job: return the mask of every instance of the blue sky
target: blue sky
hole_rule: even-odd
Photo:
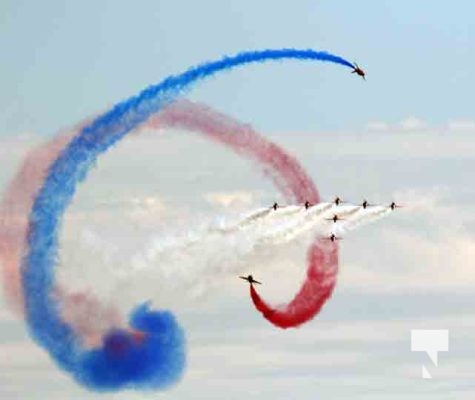
[[[189,97],[248,123],[296,156],[316,182],[324,199],[339,194],[350,201],[388,202],[394,199],[409,206],[398,214],[349,235],[342,243],[339,278],[336,290],[317,319],[295,331],[277,331],[252,310],[248,296],[234,276],[219,283],[207,297],[177,310],[189,339],[189,364],[184,380],[169,393],[125,393],[101,397],[76,385],[29,339],[23,321],[16,318],[0,301],[0,398],[141,400],[151,398],[231,398],[288,399],[289,391],[300,399],[330,398],[347,399],[473,399],[475,394],[474,299],[475,272],[469,261],[475,259],[475,190],[473,186],[475,117],[473,105],[475,58],[474,3],[469,1],[438,2],[422,1],[211,1],[59,1],[40,2],[4,0],[0,4],[0,164],[0,190],[19,168],[22,157],[45,139],[165,78],[200,62],[249,49],[291,47],[327,50],[359,63],[367,72],[366,82],[336,65],[289,63],[254,66],[220,75],[195,87]],[[102,236],[113,245],[115,239],[147,240],[150,231],[164,232],[179,212],[187,215],[210,208],[218,214],[230,212],[218,200],[233,198],[244,209],[259,207],[280,199],[269,183],[237,156],[181,131],[172,136],[129,138],[103,157],[80,191],[67,215],[61,243],[72,262],[58,277],[76,277],[71,289],[92,288],[105,297],[108,271],[97,271],[94,254],[73,252],[84,232]],[[430,370],[435,378],[430,384],[420,378],[424,354],[410,353],[410,329],[450,329],[451,351],[439,356],[439,367]],[[288,251],[282,267],[257,268],[266,298],[285,300],[300,282],[303,252]],[[130,288],[130,298],[153,288]]]
[[[192,97],[206,102],[266,130],[295,130],[307,132],[317,129],[337,129],[361,127],[369,120],[378,119],[395,122],[413,114],[438,125],[449,119],[467,119],[473,114],[470,101],[474,87],[471,74],[475,66],[473,25],[471,19],[475,6],[469,1],[444,2],[382,1],[335,2],[315,0],[272,3],[264,1],[189,2],[185,1],[95,2],[50,2],[3,1],[1,6],[0,43],[2,50],[0,108],[0,134],[13,134],[29,130],[49,134],[131,95],[150,84],[199,62],[246,49],[277,47],[309,47],[331,51],[358,62],[368,71],[368,81],[362,82],[339,67],[289,63],[279,66],[255,66],[220,77],[195,89]]]

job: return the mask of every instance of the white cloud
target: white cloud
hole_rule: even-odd
[[[0,344],[0,351],[2,355],[0,358],[0,368],[9,367],[7,368],[23,367],[37,365],[39,360],[47,360],[47,356],[41,351],[39,347],[34,345],[32,342],[24,341],[24,342],[12,344]]]
[[[9,323],[18,321],[18,318],[14,316],[14,314],[6,309],[0,309],[0,323]]]
[[[425,130],[428,126],[426,122],[421,119],[412,116],[403,120],[399,123],[397,127],[398,127],[404,131],[414,131],[419,130],[417,131]]]
[[[405,207],[397,211],[402,225],[383,228],[372,240],[371,246],[376,249],[385,249],[374,254],[379,260],[378,264],[370,258],[358,259],[358,254],[349,261],[341,275],[342,286],[353,287],[361,287],[363,282],[366,289],[376,291],[398,291],[419,288],[438,290],[450,288],[471,288],[475,283],[475,269],[471,260],[475,260],[475,235],[464,225],[473,218],[471,208],[462,208],[456,203],[451,203],[452,198],[449,190],[443,186],[436,186],[427,190],[408,189],[393,196]],[[382,268],[375,269],[374,266],[380,264]]]
[[[405,286],[419,286],[444,288],[453,286],[472,287],[475,283],[475,269],[471,261],[475,259],[475,237],[467,233],[458,232],[448,229],[442,229],[439,233],[441,237],[429,238],[423,232],[417,233],[410,233],[406,231],[392,231],[386,239],[391,242],[395,249],[403,254],[407,264],[413,267],[412,272],[405,269],[403,278]]]
[[[425,132],[435,134],[440,134],[447,131],[453,134],[463,134],[475,132],[475,120],[469,119],[457,119],[449,120],[446,124],[438,125],[440,126],[431,125],[426,121],[415,116],[409,116],[396,123],[390,123],[380,120],[373,120],[367,122],[364,129],[368,132],[379,133],[392,133],[396,134],[401,132],[410,133],[420,133]]]
[[[255,194],[251,192],[247,191],[235,191],[231,192],[212,192],[204,194],[203,196],[209,203],[214,205],[218,205],[224,208],[242,208],[243,206],[247,207],[254,203],[255,198]]]
[[[371,132],[389,133],[410,132],[419,132],[428,130],[430,128],[428,123],[422,119],[414,116],[410,116],[396,123],[391,123],[380,120],[372,120],[367,122],[365,126],[365,130]]]
[[[334,158],[344,159],[353,156],[360,156],[371,157],[379,159],[392,158],[404,159],[411,158],[437,159],[455,157],[472,157],[475,152],[475,141],[464,130],[453,131],[447,135],[447,126],[432,127],[416,121],[409,120],[401,124],[389,125],[371,123],[365,130],[343,132],[335,136],[325,133],[323,137],[316,134],[312,147],[307,140],[298,142],[298,150],[293,139],[283,139],[282,142],[287,143],[300,154],[307,154],[311,151],[313,156],[320,155],[326,157],[330,155]]]
[[[447,127],[450,132],[456,132],[471,133],[475,132],[475,120],[453,120],[448,123]]]
[[[390,126],[388,123],[381,121],[370,121],[365,125],[365,129],[369,131],[387,132],[388,131],[390,130]]]
[[[332,366],[354,365],[361,361],[361,353],[352,351],[343,351],[333,350],[325,351],[325,358],[318,358],[310,352],[302,354],[287,350],[283,347],[279,349],[272,347],[262,348],[257,351],[251,340],[246,342],[231,344],[216,344],[212,346],[215,364],[224,365],[235,368],[247,368],[251,367],[254,369],[267,368],[271,365],[273,369],[280,368],[328,366],[328,359],[332,359]],[[190,355],[192,357],[209,358],[210,346],[199,346],[191,350]],[[248,359],[250,354],[253,354],[252,361]],[[318,341],[323,340],[320,335]]]

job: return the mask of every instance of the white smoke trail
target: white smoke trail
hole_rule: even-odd
[[[301,211],[305,207],[295,206],[287,206],[285,207],[280,207],[275,210],[272,207],[259,209],[241,218],[237,223],[231,224],[227,224],[223,221],[220,226],[215,228],[211,228],[211,230],[217,230],[224,233],[234,232],[240,229],[244,229],[250,226],[254,226],[264,219],[268,221],[273,220],[279,221],[278,220],[284,217],[296,214]]]
[[[274,230],[261,239],[261,245],[276,245],[289,242],[310,231],[322,236],[329,236],[333,230],[334,226],[342,223],[340,221],[348,221],[356,215],[361,207],[356,205],[341,205],[337,206],[333,203],[321,203],[310,208],[307,213],[303,214],[301,219],[297,220],[292,223]],[[337,223],[333,223],[332,219],[336,214],[339,218]]]
[[[386,207],[372,207],[365,210],[361,206],[347,205],[336,206],[332,203],[321,203],[308,209],[298,206],[281,207],[276,210],[262,208],[252,212],[233,222],[224,221],[202,224],[199,228],[174,237],[154,238],[141,250],[132,254],[126,255],[107,246],[102,239],[89,235],[87,240],[75,241],[73,250],[63,249],[61,262],[65,264],[72,264],[71,274],[77,274],[81,271],[82,280],[87,281],[87,276],[95,276],[92,287],[97,287],[98,283],[103,285],[101,293],[118,298],[129,296],[130,303],[143,299],[145,295],[165,306],[172,298],[175,306],[178,292],[183,300],[202,295],[211,284],[218,284],[227,278],[246,271],[255,271],[282,262],[282,255],[289,251],[292,246],[308,245],[313,237],[329,237],[331,232],[342,234],[354,229],[362,224],[372,222],[389,214]],[[88,254],[94,258],[90,265],[74,265],[76,258],[85,259],[79,254]],[[334,214],[345,219],[336,223],[330,220]],[[97,279],[98,271],[104,271],[106,279]],[[135,294],[133,290],[124,290],[130,286],[141,288]],[[87,266],[91,270],[88,275]]]
[[[345,234],[352,230],[364,225],[374,222],[386,216],[392,212],[391,208],[384,206],[370,206],[365,209],[362,207],[359,208],[356,213],[352,214],[348,219],[342,220],[340,224],[335,227],[335,233],[340,234]]]

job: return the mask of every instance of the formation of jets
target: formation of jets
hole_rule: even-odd
[[[251,285],[255,283],[257,284],[261,284],[261,282],[255,280],[251,274],[247,276],[239,276],[239,278],[248,281]],[[337,223],[339,221],[345,219],[336,214],[335,214],[330,218],[325,219],[329,221],[333,221],[333,223]],[[366,208],[370,207],[375,205],[370,203],[365,199],[360,205],[363,209],[368,209]],[[344,202],[341,198],[337,196],[332,202],[336,207],[340,206],[340,204]],[[325,239],[334,242],[342,238],[338,237],[333,233]],[[394,201],[387,207],[394,211],[396,208],[400,208],[403,206],[396,204]],[[312,206],[310,202],[306,201],[304,204],[305,209],[308,210]],[[276,201],[270,208],[276,210],[279,208],[279,204]],[[364,78],[364,71],[359,70],[363,75]],[[355,72],[359,74],[361,73],[354,71]]]
[[[338,206],[344,202],[341,198],[337,196],[332,202],[334,205]],[[360,206],[364,209],[368,208],[367,207],[373,206],[375,205],[371,204],[366,200],[364,200],[361,204]],[[393,202],[388,206],[393,210],[396,208],[400,208],[402,206],[395,204],[397,203]],[[312,205],[311,204],[307,199],[304,204],[305,209],[309,209]],[[275,210],[279,209],[279,205],[277,202],[273,202],[275,203],[270,207]],[[337,219],[336,220],[342,219],[335,215],[331,220]]]
[[[367,209],[368,207],[375,206],[375,205],[370,203],[366,200],[364,200],[360,205],[363,209]],[[344,202],[340,197],[336,197],[332,202],[334,205],[338,206]],[[401,208],[402,206],[397,204],[393,202],[387,207],[394,211],[397,208]],[[331,218],[326,219],[331,220],[335,222],[336,222],[343,219],[336,214]],[[304,206],[306,210],[313,206],[312,205],[309,201],[305,201]],[[279,209],[279,204],[276,202],[270,207],[275,210]]]

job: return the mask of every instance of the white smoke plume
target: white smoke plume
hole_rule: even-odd
[[[283,254],[288,254],[292,247],[299,246],[302,252],[316,237],[328,242],[332,233],[341,236],[364,224],[372,222],[389,214],[391,210],[386,207],[378,206],[364,208],[354,205],[343,205],[337,206],[332,203],[320,203],[307,209],[301,206],[285,206],[277,209],[261,208],[234,219],[222,217],[218,220],[201,222],[197,228],[189,230],[180,235],[151,237],[144,241],[141,249],[128,253],[111,244],[94,232],[83,230],[72,242],[64,243],[59,264],[68,266],[67,270],[59,269],[59,279],[66,286],[73,281],[83,290],[93,290],[100,283],[101,295],[111,297],[116,304],[118,297],[128,304],[144,299],[144,295],[163,306],[190,301],[206,293],[211,284],[219,285],[224,280],[249,271],[263,272],[282,261]],[[331,219],[335,214],[342,219],[334,223]],[[84,263],[85,254],[89,261]]]

